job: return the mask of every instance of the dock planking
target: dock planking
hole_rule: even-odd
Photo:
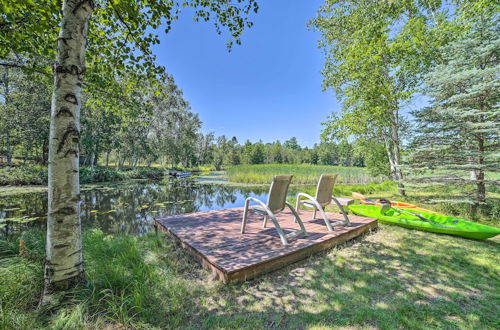
[[[369,230],[377,227],[377,220],[353,215],[349,216],[352,224],[348,227],[341,226],[335,228],[334,232],[328,232],[322,218],[312,219],[312,211],[301,211],[300,215],[308,232],[309,236],[292,238],[287,246],[283,246],[273,224],[269,220],[266,228],[262,228],[262,216],[251,214],[248,221],[245,234],[240,234],[240,228],[243,211],[243,207],[161,217],[155,219],[155,227],[170,234],[186,249],[194,255],[203,266],[211,270],[214,276],[226,283],[250,279],[256,276],[275,270],[319,252],[323,251],[356,237]],[[290,211],[285,211],[276,216],[286,235],[299,228]],[[330,220],[344,220],[341,214],[327,213]]]

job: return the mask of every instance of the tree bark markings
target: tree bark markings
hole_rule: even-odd
[[[67,0],[62,3],[62,17],[60,35],[57,41],[58,45],[58,51],[54,71],[54,89],[52,97],[49,151],[49,193],[47,229],[47,237],[44,296],[42,300],[42,304],[49,301],[52,292],[69,288],[81,282],[84,278],[81,231],[80,208],[79,161],[81,90],[83,75],[85,71],[84,61],[89,19],[93,10],[93,2],[89,0],[79,1]]]
[[[11,141],[10,128],[7,128],[6,133],[6,142],[7,162],[9,165],[12,164],[12,150]],[[9,103],[9,96],[10,92],[9,83],[9,69],[7,66],[6,71],[4,74],[4,79],[3,79],[5,91],[5,105],[7,106]]]

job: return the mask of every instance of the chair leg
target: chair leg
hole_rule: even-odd
[[[316,217],[316,215],[317,211],[316,206],[313,211],[313,219],[317,218]]]
[[[244,234],[245,230],[245,228],[247,220],[248,213],[249,207],[249,201],[248,199],[245,203],[245,206],[242,221],[241,230],[241,234]]]
[[[327,227],[328,231],[332,231],[334,230],[323,208],[323,207],[320,206],[322,205],[318,205],[320,213],[324,220],[325,224]]]
[[[300,200],[300,195],[297,195],[296,201],[296,205],[295,210],[298,215],[300,212],[300,204],[301,198]],[[294,223],[297,223],[297,218],[295,217]]]
[[[346,212],[343,207],[337,199],[332,196],[332,199],[335,203],[339,209],[342,214],[343,214],[344,219],[343,224],[346,225],[350,225],[350,221],[348,217]]]
[[[275,227],[281,240],[283,245],[288,245],[287,238],[277,220],[274,215],[269,215],[269,216]]]
[[[295,218],[295,222],[299,224],[300,227],[304,234],[304,236],[308,236],[308,234],[302,221],[297,211],[293,207],[290,203],[287,202],[286,205],[289,207],[293,214]]]
[[[263,220],[263,224],[262,227],[265,228],[266,228],[267,220],[268,217],[269,216],[265,215]]]

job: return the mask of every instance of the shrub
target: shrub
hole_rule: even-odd
[[[135,168],[129,167],[122,168],[116,167],[94,166],[96,167],[80,167],[80,183],[114,182],[129,179],[138,179],[161,180],[165,174],[164,170],[160,168],[146,167],[139,167]],[[0,185],[47,185],[48,181],[48,171],[47,167],[28,165],[22,165],[18,166],[0,167]]]
[[[48,180],[48,172],[46,167],[29,165],[19,165],[15,166],[4,167],[0,168],[0,185],[42,185],[47,184]]]
[[[124,179],[124,175],[119,172],[117,168],[109,167],[100,167],[96,166],[92,168],[90,167],[84,167],[80,168],[80,183],[107,182],[119,181]]]
[[[126,179],[142,179],[157,180],[161,180],[165,174],[165,172],[162,168],[146,167],[138,167],[131,170],[127,170],[127,171],[122,173]]]

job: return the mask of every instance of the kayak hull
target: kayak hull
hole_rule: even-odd
[[[401,213],[396,210],[392,209],[385,214],[381,214],[381,207],[374,205],[351,205],[349,207],[352,212],[358,215],[376,218],[382,223],[393,225],[397,225],[402,227],[424,231],[451,235],[474,239],[485,239],[494,237],[500,233],[500,229],[470,221],[454,217],[428,212],[418,211],[418,214],[431,221],[428,222],[424,221],[413,215],[405,213]],[[414,212],[411,210],[404,210],[408,212]]]

